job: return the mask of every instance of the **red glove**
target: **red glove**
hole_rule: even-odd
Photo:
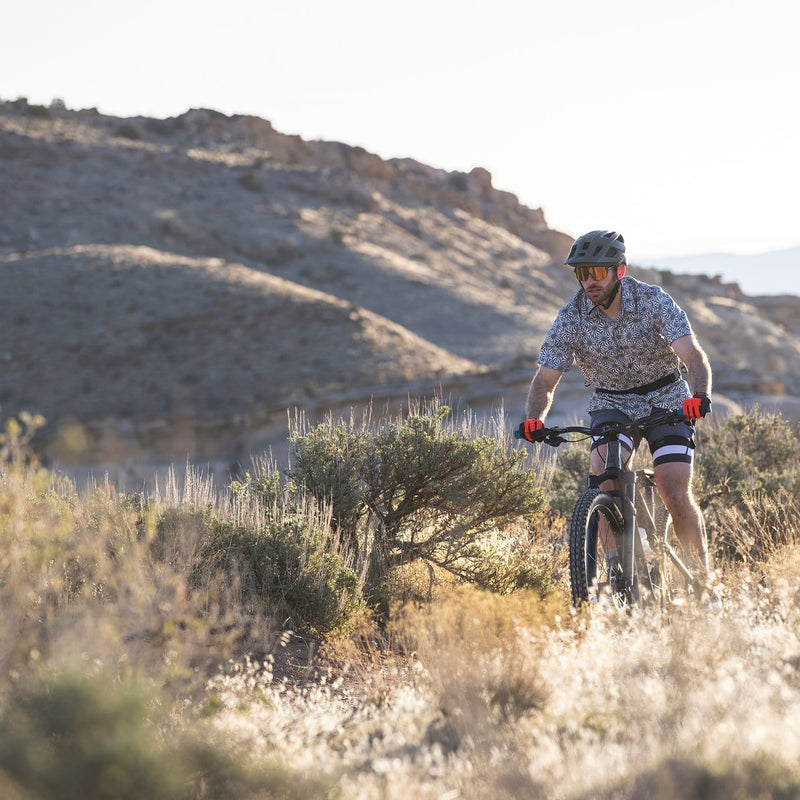
[[[696,392],[692,398],[688,398],[683,401],[682,412],[685,417],[690,420],[695,420],[706,416],[711,411],[711,400],[705,392]]]
[[[544,436],[540,435],[544,428],[543,420],[536,418],[524,420],[518,427],[520,436],[530,442],[535,442],[542,441]]]

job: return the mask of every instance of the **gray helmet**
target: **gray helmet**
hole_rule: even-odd
[[[577,238],[574,243],[565,262],[568,266],[591,265],[618,266],[626,262],[624,239],[622,235],[614,231],[592,231]]]

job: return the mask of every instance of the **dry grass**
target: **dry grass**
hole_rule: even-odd
[[[800,563],[800,553],[795,549],[764,569],[777,577],[769,588],[742,574],[721,615],[709,616],[697,607],[685,607],[671,617],[622,615],[611,609],[577,616],[528,594],[500,597],[463,589],[425,609],[404,612],[396,621],[398,640],[417,649],[406,653],[406,661],[371,668],[382,671],[382,691],[364,693],[362,680],[298,687],[273,682],[271,672],[251,668],[219,680],[220,705],[209,726],[224,741],[235,741],[244,753],[279,753],[285,763],[331,777],[347,797],[661,797],[800,796],[800,679],[799,615],[800,583],[786,562]]]
[[[318,643],[240,606],[235,584],[197,592],[189,583],[207,508],[239,520],[248,512],[196,474],[180,485],[173,479],[147,503],[119,494],[107,483],[82,491],[24,458],[24,437],[17,432],[0,440],[4,465],[0,470],[0,599],[5,609],[0,626],[0,788],[4,796],[26,798],[25,787],[43,797],[64,797],[62,770],[85,792],[97,753],[71,748],[63,764],[47,739],[27,734],[49,728],[45,710],[59,697],[68,715],[57,722],[83,743],[87,703],[115,731],[129,729],[134,740],[122,736],[128,774],[135,777],[146,763],[159,775],[166,757],[181,770],[182,785],[150,796],[212,798],[479,798],[800,797],[800,558],[796,499],[754,497],[747,507],[728,510],[722,523],[732,556],[718,564],[726,591],[724,610],[713,615],[692,604],[664,614],[625,613],[601,606],[590,612],[572,610],[558,565],[561,518],[554,514],[551,530],[529,532],[527,557],[538,563],[554,562],[552,591],[491,593],[410,569],[393,577],[394,606],[388,619],[378,620],[365,610],[348,636]],[[119,726],[131,707],[122,701],[132,688],[141,693],[136,719]],[[492,559],[501,551],[500,535],[485,549]],[[77,709],[64,700],[76,692],[85,699]],[[107,765],[124,755],[104,752]]]

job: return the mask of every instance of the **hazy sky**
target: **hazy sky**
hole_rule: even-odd
[[[5,4],[0,53],[0,98],[45,103],[59,97],[71,108],[89,108],[122,116],[175,116],[194,106],[268,118],[279,131],[359,145],[384,157],[406,156],[453,171],[483,166],[492,171],[495,186],[515,193],[526,205],[543,208],[550,226],[572,235],[600,227],[623,231],[632,259],[703,252],[757,252],[800,245],[800,114],[797,101],[800,61],[794,0],[672,0],[667,4],[636,0],[290,0],[71,0]]]

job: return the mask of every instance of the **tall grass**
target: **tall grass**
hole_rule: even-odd
[[[441,459],[458,456],[462,470],[495,470],[508,487],[530,491],[514,510],[509,489],[505,515],[483,517],[473,537],[445,503],[420,509],[398,536],[424,543],[426,530],[445,536],[448,518],[465,549],[444,565],[423,548],[386,571],[379,601],[366,592],[367,568],[329,497],[312,495],[308,486],[267,460],[257,460],[246,478],[223,488],[198,472],[174,473],[150,496],[122,494],[107,481],[81,487],[39,465],[29,446],[36,418],[8,421],[0,438],[0,795],[11,800],[35,797],[267,798],[271,797],[440,798],[800,797],[800,564],[797,431],[783,420],[756,412],[707,427],[700,451],[697,491],[713,526],[715,555],[725,588],[725,609],[713,616],[690,604],[664,615],[571,609],[564,567],[565,510],[579,485],[582,454],[565,465],[521,451],[511,458],[505,424],[481,428],[469,418],[446,421],[439,408],[417,408],[385,429],[364,421],[314,432],[316,453],[341,436],[388,452],[380,435]],[[365,513],[355,532],[367,538],[387,532],[381,514]],[[402,470],[387,469],[398,495],[381,494],[403,501]],[[770,436],[770,456],[758,452],[761,431]]]

